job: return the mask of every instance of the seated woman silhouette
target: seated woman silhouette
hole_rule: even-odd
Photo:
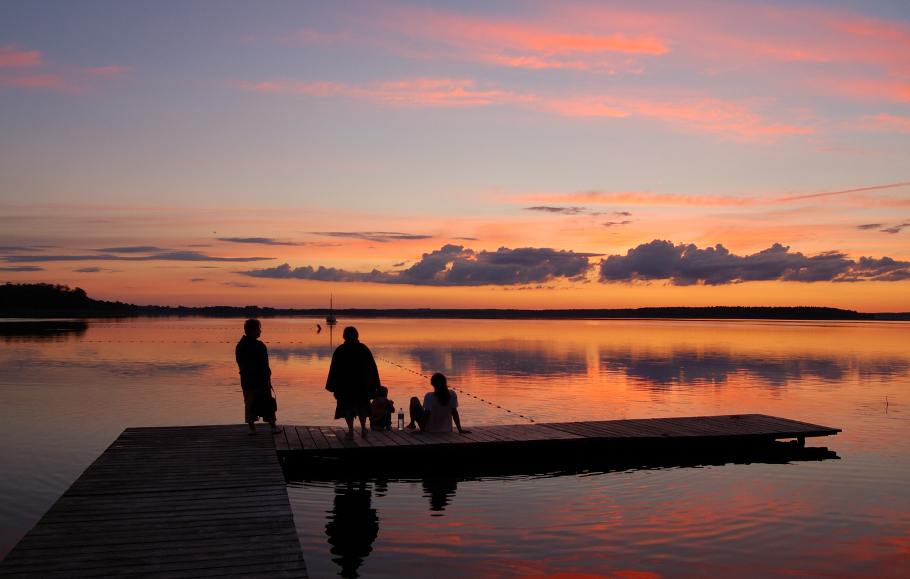
[[[432,376],[430,381],[434,391],[426,393],[422,407],[416,397],[411,397],[410,406],[411,423],[409,427],[413,428],[415,423],[419,429],[418,432],[452,432],[453,421],[459,433],[466,434],[471,432],[461,427],[459,414],[457,409],[458,403],[456,392],[448,388],[446,377],[441,373],[437,373]]]

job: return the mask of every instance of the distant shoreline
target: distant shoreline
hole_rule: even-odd
[[[863,321],[861,320],[910,321],[910,313],[865,313],[828,307],[757,307],[715,306],[711,307],[662,307],[607,309],[556,309],[534,310],[504,309],[447,309],[443,308],[387,309],[361,308],[335,309],[333,315],[343,318],[446,319],[507,320],[569,320],[592,319],[719,319]],[[228,318],[261,318],[294,317],[323,318],[331,312],[325,308],[301,309],[288,308],[212,306],[204,307],[131,306],[127,310],[119,308],[115,310],[94,309],[88,310],[45,309],[0,310],[0,318],[78,318],[183,317]]]
[[[674,307],[554,309],[528,310],[524,309],[434,308],[352,308],[332,310],[325,308],[298,309],[251,306],[209,306],[201,307],[140,305],[91,299],[81,287],[72,289],[65,285],[39,284],[7,284],[0,285],[0,319],[19,318],[126,318],[142,316],[155,317],[175,316],[180,317],[261,318],[288,317],[309,317],[324,318],[332,313],[338,316],[351,318],[537,320],[612,319],[718,319],[837,320],[845,321],[864,320],[886,320],[903,321],[910,320],[910,313],[865,313],[837,308],[805,306],[787,307],[716,306],[710,307]]]

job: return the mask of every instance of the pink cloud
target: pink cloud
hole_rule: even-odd
[[[756,204],[756,199],[728,196],[697,196],[681,194],[655,194],[647,191],[643,192],[636,191],[608,193],[595,191],[564,194],[538,194],[519,196],[507,199],[507,201],[525,203],[537,203],[541,202],[567,204],[616,204],[639,205],[679,206],[743,206]]]
[[[302,42],[328,45],[340,41],[349,39],[350,35],[348,32],[337,34],[330,34],[322,33],[318,31],[310,29],[299,30],[293,38]]]
[[[11,45],[0,49],[0,69],[8,69],[0,73],[0,86],[13,88],[51,90],[80,94],[91,91],[87,76],[104,77],[112,78],[121,76],[126,72],[134,70],[133,67],[115,65],[93,68],[78,69],[44,61],[41,52],[36,50],[26,52],[18,50],[15,46]],[[21,69],[36,69],[41,68],[41,72]]]
[[[866,195],[854,195],[858,193],[910,187],[910,181],[892,184],[871,186],[837,191],[826,191],[773,198],[775,194],[765,194],[758,196],[729,196],[693,195],[669,193],[654,194],[649,191],[606,192],[598,191],[590,191],[552,194],[542,193],[521,195],[504,198],[506,202],[521,203],[552,203],[570,205],[597,205],[610,204],[668,206],[718,207],[725,206],[749,206],[779,204],[838,196],[848,196],[840,201],[850,205],[867,206],[883,205],[901,207],[910,205],[910,200],[893,198],[873,198]]]
[[[375,98],[391,104],[426,106],[476,106],[529,101],[534,97],[516,95],[515,93],[496,90],[478,90],[473,80],[433,79],[420,78],[403,81],[381,83],[374,89],[365,90],[363,94],[369,98]]]
[[[343,97],[373,101],[389,105],[422,107],[431,106],[481,106],[510,104],[531,110],[565,116],[624,117],[635,115],[654,118],[695,130],[731,134],[746,138],[773,139],[780,136],[810,134],[816,132],[812,128],[771,121],[743,105],[705,97],[690,98],[674,102],[599,96],[582,96],[569,98],[501,90],[493,87],[479,87],[473,79],[419,78],[379,82],[356,86],[330,81],[305,82],[286,78],[259,82],[242,82],[236,85],[245,90],[292,96]]]
[[[595,116],[618,117],[625,117],[631,114],[619,107],[609,99],[593,99],[584,98],[580,99],[569,100],[551,99],[545,105],[546,109],[557,114],[568,116]]]
[[[323,97],[347,94],[351,93],[347,86],[342,83],[325,81],[315,82],[303,82],[292,79],[278,79],[257,83],[240,83],[240,88],[252,91],[297,96],[306,96],[306,95]]]
[[[33,89],[49,89],[70,92],[82,92],[82,90],[66,82],[65,78],[59,74],[22,74],[20,75],[6,75],[0,76],[0,86],[16,88]]]
[[[902,103],[910,101],[910,77],[904,78],[872,78],[853,75],[833,74],[825,75],[812,75],[800,81],[816,90],[820,89],[824,92],[851,97],[858,100],[877,102],[885,101]]]
[[[625,30],[618,24],[579,30],[577,24],[559,24],[545,16],[538,23],[524,20],[461,15],[452,11],[440,11],[423,7],[400,6],[378,18],[370,20],[370,26],[392,34],[372,41],[377,44],[416,56],[444,56],[448,58],[464,59],[502,66],[537,69],[544,68],[611,69],[614,65],[611,61],[624,56],[660,56],[671,49],[662,38],[648,30]],[[413,42],[390,41],[392,37],[417,39],[424,44],[416,47]]]
[[[364,42],[412,57],[460,59],[500,66],[536,69],[553,68],[637,73],[662,67],[693,70],[708,75],[750,67],[773,68],[780,82],[802,82],[807,90],[839,95],[846,89],[855,96],[881,95],[874,89],[860,93],[850,85],[876,82],[899,99],[907,100],[910,69],[910,28],[905,23],[873,18],[856,12],[826,7],[777,7],[764,5],[703,3],[669,6],[653,13],[647,9],[572,3],[549,4],[540,2],[516,17],[470,15],[405,5],[366,15],[368,28],[348,38],[352,42]],[[842,83],[815,82],[816,76],[839,64],[842,70],[853,67]],[[306,29],[302,35],[320,40],[323,34]]]
[[[875,116],[865,115],[857,122],[849,126],[862,130],[886,132],[891,132],[910,133],[910,117],[896,117],[885,114]]]
[[[24,68],[41,66],[41,53],[38,51],[30,51],[26,52],[20,51],[13,45],[0,48],[0,68]]]
[[[802,135],[815,133],[814,129],[807,127],[800,127],[782,123],[770,122],[743,105],[705,97],[699,97],[672,102],[658,102],[645,100],[625,102],[626,108],[645,116],[655,117],[668,122],[681,123],[704,131],[730,133],[745,137],[774,137],[786,135]]]
[[[290,79],[282,79],[257,83],[239,83],[241,88],[253,91],[298,96],[312,96],[323,97],[342,96],[379,102],[389,105],[410,106],[478,106],[513,102],[530,101],[532,97],[496,90],[478,90],[472,80],[417,78],[397,81],[382,82],[361,86],[349,86],[342,83],[327,81],[306,83]]]
[[[124,73],[134,71],[134,67],[121,66],[117,65],[111,65],[102,67],[85,69],[84,72],[92,75],[108,77],[118,77],[123,75]]]

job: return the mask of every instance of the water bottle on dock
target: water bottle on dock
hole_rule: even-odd
[[[403,430],[404,428],[404,416],[403,407],[400,407],[399,411],[398,412],[398,430]]]

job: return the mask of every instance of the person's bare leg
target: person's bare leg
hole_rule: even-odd
[[[247,422],[249,429],[250,432],[253,433],[257,432],[256,428],[255,427],[255,422],[253,421],[249,421],[251,422]]]
[[[361,429],[361,433],[363,437],[367,437],[368,433],[367,427],[366,424],[366,416],[360,416]]]
[[[354,422],[353,417],[353,416],[349,418],[348,417],[344,417],[348,427],[348,433],[347,438],[348,438],[352,439],[354,435],[353,432],[353,426]]]

